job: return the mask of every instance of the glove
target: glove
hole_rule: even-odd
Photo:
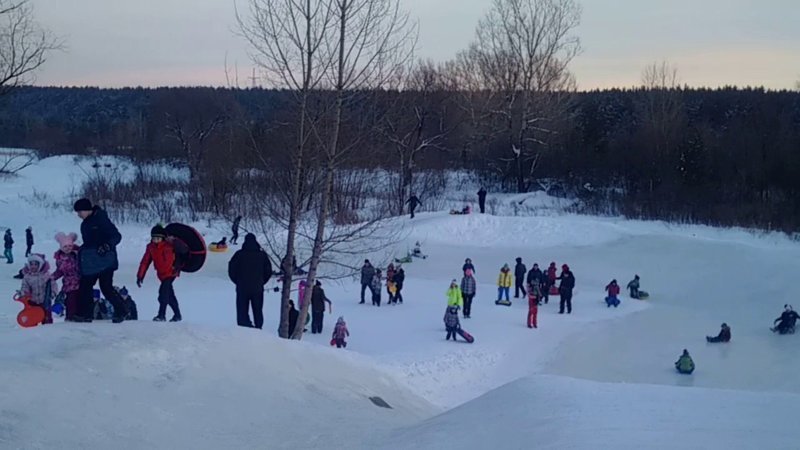
[[[97,251],[98,255],[103,256],[111,250],[111,246],[108,244],[101,244],[97,249]]]
[[[137,278],[136,282],[137,286],[137,287],[141,288],[143,281],[143,279],[141,278]]]

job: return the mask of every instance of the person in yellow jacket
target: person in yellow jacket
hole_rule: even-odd
[[[463,299],[461,290],[457,282],[457,280],[453,279],[447,292],[448,306],[455,306],[459,308],[463,308]]]
[[[498,277],[498,297],[497,304],[510,304],[510,300],[509,296],[510,288],[513,283],[513,276],[507,263],[502,268]],[[502,301],[503,296],[505,296],[505,302]]]

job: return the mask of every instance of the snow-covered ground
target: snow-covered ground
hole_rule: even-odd
[[[322,335],[306,335],[302,343],[276,340],[278,293],[267,292],[265,331],[235,329],[234,288],[227,278],[228,254],[210,254],[203,272],[183,276],[176,284],[185,323],[62,324],[21,331],[14,320],[19,308],[10,298],[18,283],[10,278],[20,266],[0,264],[0,343],[0,448],[255,448],[488,448],[797,448],[800,432],[792,425],[793,405],[800,397],[800,342],[796,336],[775,336],[767,329],[784,305],[797,299],[800,289],[791,279],[800,256],[800,245],[778,234],[755,236],[748,232],[570,215],[519,216],[500,208],[505,215],[451,216],[443,212],[422,213],[415,219],[395,219],[407,236],[394,250],[400,256],[419,239],[430,258],[405,265],[407,276],[403,306],[358,306],[359,287],[354,279],[324,283],[334,309]],[[84,174],[68,156],[43,160],[14,179],[0,181],[0,227],[12,227],[18,244],[14,253],[22,259],[25,226],[34,225],[37,250],[52,256],[56,231],[78,231],[80,221],[68,208]],[[568,262],[577,278],[573,315],[557,315],[557,296],[539,310],[539,330],[525,328],[526,302],[521,299],[509,308],[494,306],[498,269],[520,255],[528,265]],[[442,320],[447,285],[458,277],[465,257],[474,259],[479,285],[471,319],[462,320],[462,326],[476,337],[475,344],[445,342]],[[133,288],[139,258],[149,238],[147,225],[122,225],[121,265],[115,283],[131,288],[143,320],[155,315],[158,283],[150,272],[142,289]],[[620,309],[607,309],[603,300],[603,287],[614,277],[623,285],[638,272],[652,299],[644,302],[624,298]],[[340,314],[346,317],[352,334],[346,352],[328,347],[333,322]],[[671,365],[683,348],[690,349],[698,368],[692,376],[678,376]],[[724,320],[732,327],[733,341],[725,345],[707,345],[703,336],[716,333]],[[216,240],[226,224],[193,224]],[[533,193],[525,202],[555,206],[556,202]],[[376,408],[367,398],[379,395],[395,409]],[[509,205],[521,199],[509,195],[498,201]]]

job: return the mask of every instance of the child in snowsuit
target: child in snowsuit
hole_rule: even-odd
[[[165,228],[157,224],[151,231],[151,241],[147,246],[141,261],[137,275],[137,286],[141,287],[146,273],[152,263],[155,268],[158,278],[161,283],[158,297],[159,307],[158,314],[152,320],[160,323],[166,321],[166,310],[168,305],[172,310],[174,315],[169,322],[180,322],[182,319],[177,298],[174,291],[173,284],[180,272],[180,262],[189,251],[188,246],[178,239],[167,237]]]
[[[731,331],[729,326],[725,323],[721,324],[721,329],[719,333],[716,337],[707,336],[707,341],[710,343],[721,343],[719,342],[728,343],[731,339]]]
[[[31,254],[28,258],[25,266],[23,269],[23,279],[21,289],[22,295],[30,297],[29,304],[41,307],[45,312],[44,324],[52,324],[52,317],[50,309],[52,300],[52,287],[49,270],[49,265],[43,255],[37,254]]]
[[[4,235],[4,256],[7,260],[7,264],[13,264],[14,259],[13,258],[13,254],[12,252],[14,241],[12,237],[11,229],[7,229]]]
[[[509,294],[513,281],[512,273],[510,271],[508,264],[505,264],[502,268],[498,278],[497,284],[498,288],[498,298],[497,302],[501,301],[504,295],[506,302],[510,302]]]
[[[455,307],[459,309],[463,307],[463,298],[461,290],[456,280],[457,279],[453,279],[446,293],[447,297],[447,303],[448,307]]]
[[[538,285],[534,283],[535,284],[529,284],[527,293],[528,297],[528,305],[529,307],[527,319],[527,324],[528,328],[538,328],[537,320],[540,292]]]
[[[463,300],[463,312],[464,318],[470,318],[471,314],[471,308],[472,302],[476,294],[476,282],[471,269],[467,269],[461,282],[460,287]]]
[[[616,308],[621,303],[618,297],[620,292],[620,288],[618,284],[616,279],[614,279],[605,288],[608,294],[608,295],[605,299],[608,307],[614,306]]]
[[[54,260],[56,265],[56,269],[52,276],[53,281],[63,279],[61,292],[65,295],[66,321],[73,321],[78,312],[80,298],[79,294],[80,278],[78,259],[78,246],[76,245],[77,237],[77,233],[57,233],[55,239],[59,244],[59,250],[54,253]]]
[[[640,287],[640,278],[638,273],[633,280],[628,283],[627,288],[630,293],[630,297],[633,299],[639,299],[640,297],[639,291]]]
[[[690,374],[694,371],[695,367],[694,363],[691,357],[688,352],[688,350],[684,349],[683,352],[678,361],[675,362],[675,366],[678,372],[682,374]]]
[[[347,344],[345,340],[346,337],[349,337],[349,331],[346,325],[344,318],[340,316],[337,321],[334,330],[332,334],[332,338],[333,344],[335,344],[337,348],[346,348]]]
[[[460,324],[458,314],[458,308],[455,306],[448,306],[445,313],[444,317],[444,321],[447,333],[446,340],[448,340],[452,337],[455,342],[456,340],[457,333],[460,328]]]
[[[373,306],[380,307],[381,302],[382,284],[382,280],[381,273],[380,269],[376,269],[375,273],[372,279],[370,287],[372,294],[372,300]]]

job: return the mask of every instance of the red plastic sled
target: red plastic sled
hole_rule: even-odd
[[[554,285],[550,287],[549,291],[549,295],[560,295],[559,289]]]
[[[189,248],[189,255],[181,268],[181,272],[192,273],[197,272],[203,267],[206,257],[206,245],[202,236],[193,228],[183,224],[177,223],[172,223],[165,227],[167,235],[172,236],[184,242]]]
[[[24,328],[29,328],[37,326],[41,324],[45,318],[45,312],[43,308],[39,306],[29,304],[30,296],[14,295],[14,300],[23,304],[23,310],[17,315],[17,323]]]
[[[463,329],[459,328],[456,332],[469,343],[473,343],[474,341],[474,337]]]

